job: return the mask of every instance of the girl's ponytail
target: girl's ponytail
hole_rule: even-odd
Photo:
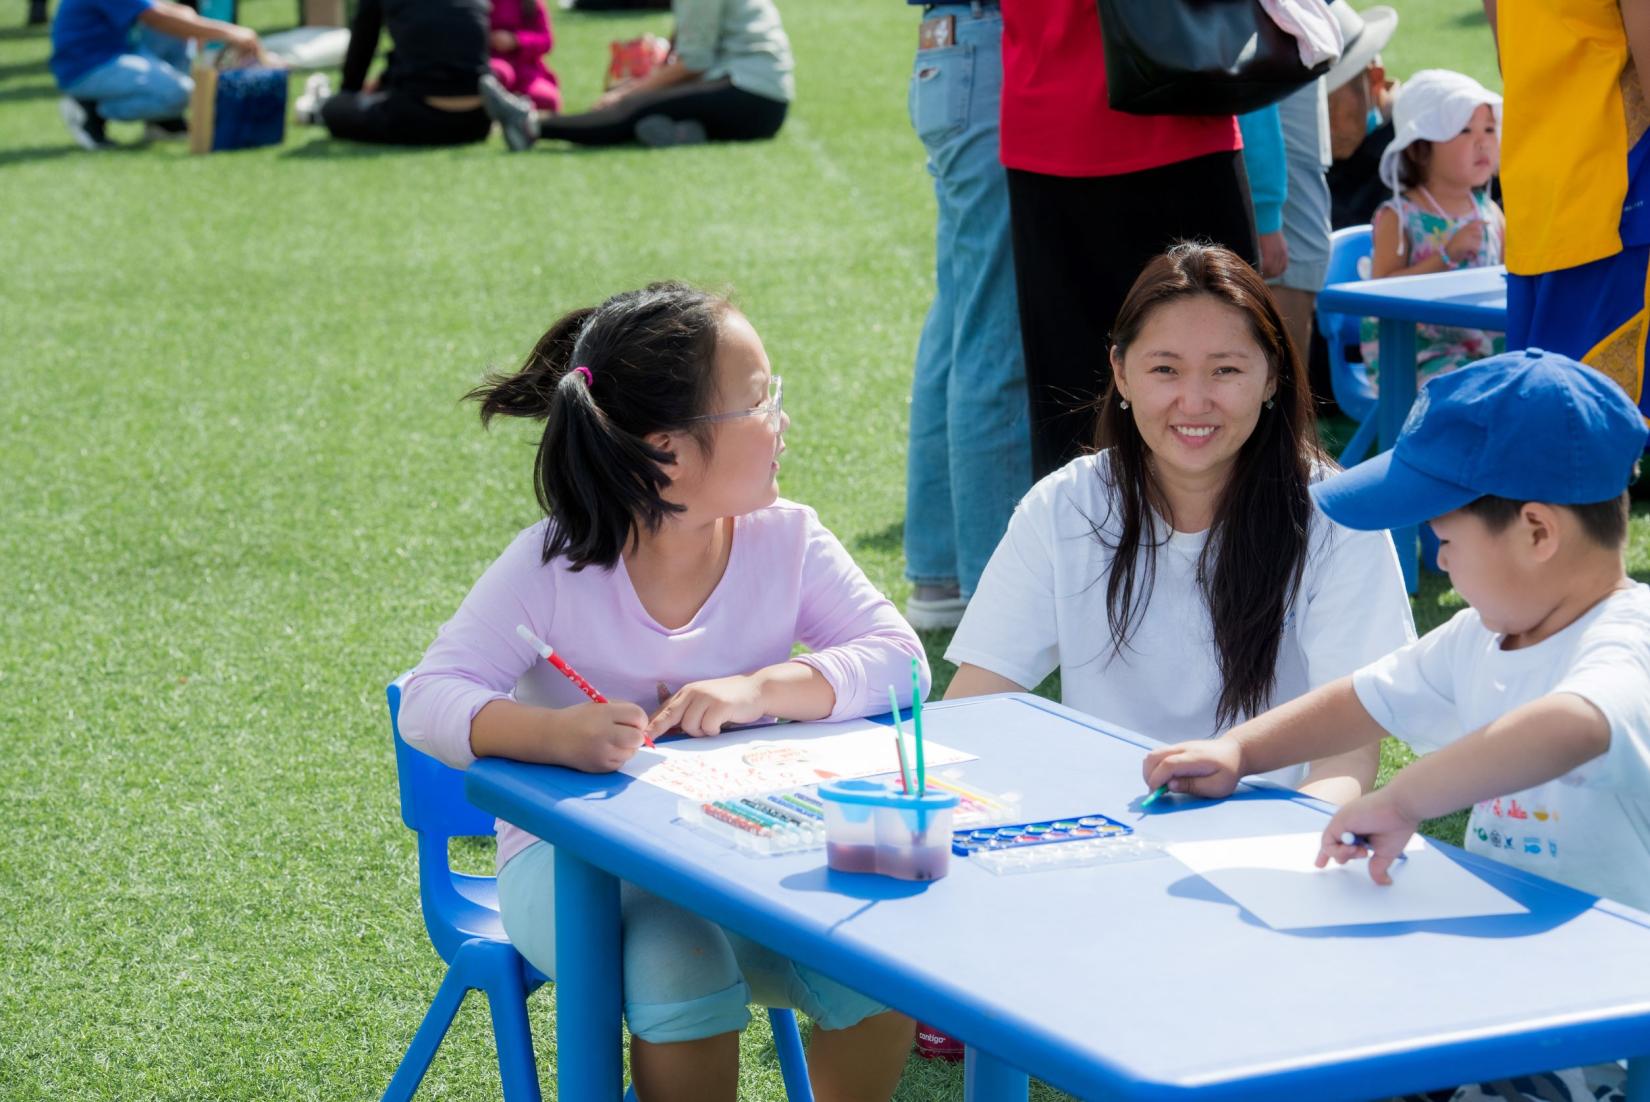
[[[577,339],[584,326],[596,312],[596,308],[584,308],[570,312],[556,322],[539,340],[520,369],[512,374],[490,373],[483,382],[465,395],[465,399],[478,401],[484,426],[489,425],[493,417],[500,415],[537,419],[547,419],[560,382],[572,367],[572,356]]]
[[[645,529],[652,531],[681,506],[664,499],[671,480],[663,468],[675,456],[646,442],[649,434],[670,429],[685,433],[708,451],[711,433],[692,419],[707,411],[715,396],[714,361],[718,324],[730,305],[725,299],[672,282],[618,295],[597,307],[573,311],[557,321],[535,346],[521,369],[512,375],[493,375],[465,397],[480,401],[483,424],[499,414],[545,420],[535,467],[535,495],[552,522],[546,527],[543,561],[565,556],[574,571],[592,564],[610,568]]]

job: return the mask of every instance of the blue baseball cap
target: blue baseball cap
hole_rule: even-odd
[[[1393,449],[1313,485],[1310,490],[1325,515],[1352,529],[1374,530],[1412,525],[1446,514],[1486,495],[1564,505],[1592,504],[1617,498],[1629,484],[1648,437],[1644,418],[1623,389],[1606,375],[1564,356],[1532,348],[1491,357],[1430,380],[1421,390]]]

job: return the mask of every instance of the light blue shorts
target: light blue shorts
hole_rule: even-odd
[[[824,1029],[843,1029],[888,1008],[814,971],[628,883],[620,883],[625,1018],[632,1034],[654,1044],[690,1041],[740,1030],[749,1022],[748,1004],[797,1009]],[[514,946],[540,971],[554,979],[555,957],[553,847],[541,840],[511,858],[498,875],[498,894],[503,925]]]
[[[1325,174],[1329,159],[1328,126],[1324,81],[1321,77],[1279,101],[1279,115],[1283,130],[1287,170],[1287,193],[1283,215],[1283,232],[1289,256],[1287,270],[1270,283],[1315,294],[1322,289],[1327,274],[1331,232],[1329,191]]]

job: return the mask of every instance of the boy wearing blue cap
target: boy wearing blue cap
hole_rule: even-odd
[[[1650,910],[1650,586],[1630,580],[1625,570],[1629,485],[1648,433],[1634,402],[1609,377],[1567,358],[1532,349],[1488,358],[1425,385],[1393,450],[1314,485],[1311,492],[1330,519],[1354,529],[1383,529],[1430,520],[1441,542],[1437,560],[1469,607],[1423,637],[1350,675],[1249,720],[1216,739],[1169,746],[1147,755],[1145,783],[1206,797],[1227,796],[1241,777],[1342,753],[1392,734],[1428,755],[1397,773],[1385,786],[1340,808],[1324,832],[1317,865],[1368,855],[1370,875],[1381,884],[1422,820],[1471,806],[1466,848],[1585,891]],[[1620,1099],[1619,1065],[1546,1072],[1512,1084],[1472,1084],[1441,1096],[1459,1102],[1493,1098]]]
[[[1531,349],[1493,357],[1427,383],[1393,450],[1314,485],[1312,493],[1330,519],[1354,529],[1382,529],[1430,520],[1441,542],[1438,560],[1469,607],[1427,635],[1355,673],[1244,723],[1217,739],[1164,747],[1145,759],[1146,783],[1202,796],[1225,796],[1241,777],[1347,751],[1391,734],[1430,754],[1401,771],[1384,787],[1343,807],[1326,828],[1318,864],[1368,855],[1372,878],[1390,884],[1388,869],[1422,820],[1472,806],[1466,847],[1585,891],[1650,909],[1650,588],[1626,576],[1627,488],[1645,443],[1647,429],[1634,404],[1610,378],[1567,358]]]

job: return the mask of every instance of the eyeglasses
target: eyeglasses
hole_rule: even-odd
[[[765,416],[768,420],[769,428],[776,431],[781,424],[782,408],[782,377],[773,374],[770,378],[768,399],[763,403],[751,409],[694,416],[686,419],[686,423],[713,423],[753,416]]]

